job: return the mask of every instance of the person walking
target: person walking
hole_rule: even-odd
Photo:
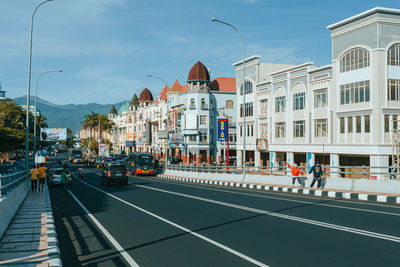
[[[39,182],[38,189],[39,193],[41,188],[42,192],[44,192],[44,186],[45,182],[46,174],[47,167],[43,166],[45,165],[43,164],[42,163],[38,169],[39,175]]]
[[[316,181],[318,181],[317,188],[320,188],[321,186],[321,181],[323,174],[322,168],[319,162],[317,161],[315,165],[310,169],[309,173],[310,175],[313,171],[313,180],[310,186],[312,188],[314,185]]]
[[[299,184],[303,187],[304,187],[304,185],[300,176],[300,174],[304,175],[304,174],[301,170],[297,165],[296,162],[292,167],[289,163],[287,164],[290,169],[291,169],[292,175],[292,185],[294,185],[296,180],[297,180]]]
[[[39,172],[35,164],[34,168],[32,168],[30,172],[31,178],[31,191],[33,192],[37,190],[37,182],[39,174]]]

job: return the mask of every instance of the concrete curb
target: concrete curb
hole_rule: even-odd
[[[54,220],[52,209],[50,196],[48,187],[46,182],[45,186],[46,188],[45,192],[46,194],[46,208],[47,216],[46,223],[48,239],[47,238],[48,247],[47,245],[48,255],[49,259],[44,262],[47,262],[49,266],[56,267],[61,267],[62,265],[61,257],[57,235]]]
[[[335,198],[352,199],[356,200],[373,201],[379,203],[400,204],[400,197],[374,194],[332,191],[326,190],[299,188],[290,187],[286,186],[273,186],[258,184],[235,182],[210,180],[204,179],[183,177],[160,174],[156,176],[165,179],[174,180],[178,181],[221,186],[230,187],[253,189],[265,191],[269,191],[286,192],[295,193],[304,195],[321,196]]]

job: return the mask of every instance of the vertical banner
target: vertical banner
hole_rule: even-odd
[[[275,152],[271,151],[270,152],[270,167],[274,167],[275,156],[274,158],[275,155]]]
[[[307,152],[307,153],[307,167],[308,173],[313,165],[312,154],[313,153]]]
[[[228,139],[228,119],[218,119],[217,126],[217,141],[227,141]]]

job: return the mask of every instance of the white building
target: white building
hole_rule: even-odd
[[[374,8],[329,26],[332,40],[332,64],[316,68],[311,62],[295,66],[261,63],[259,55],[246,59],[246,106],[245,110],[247,123],[247,161],[254,160],[256,165],[275,166],[284,166],[287,162],[305,165],[318,161],[331,166],[354,166],[388,166],[391,162],[390,156],[392,152],[391,133],[400,112],[400,10],[383,8]],[[243,102],[240,90],[243,83],[241,62],[233,64],[236,68],[238,107],[238,150],[242,150],[237,156],[240,164],[243,151],[241,130],[244,118],[240,116],[240,106]],[[371,174],[371,178],[383,179],[383,176]],[[380,168],[371,171],[382,171]]]

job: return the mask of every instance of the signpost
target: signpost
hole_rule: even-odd
[[[226,166],[229,166],[229,130],[228,119],[218,119],[217,128],[217,140],[220,141],[225,141],[226,146],[224,146],[224,155],[225,153],[225,147],[227,148],[226,155]]]

